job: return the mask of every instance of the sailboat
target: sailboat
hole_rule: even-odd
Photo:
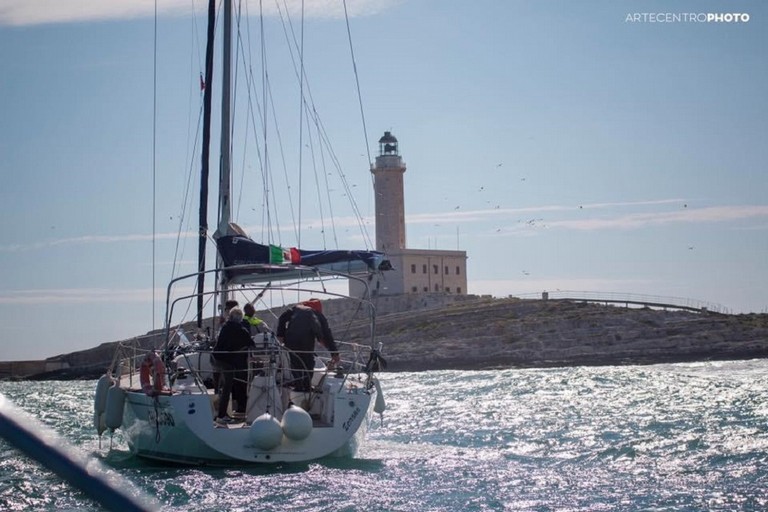
[[[168,283],[162,346],[146,349],[130,344],[119,344],[110,367],[96,384],[94,403],[94,425],[99,434],[120,429],[132,453],[141,458],[194,465],[266,464],[309,461],[324,457],[354,455],[374,411],[382,413],[386,404],[376,374],[385,364],[375,337],[375,308],[367,287],[373,275],[391,268],[383,253],[369,250],[306,250],[253,241],[231,218],[228,162],[230,123],[229,111],[232,7],[231,0],[223,1],[222,132],[218,225],[215,234],[217,256],[215,268],[205,268],[207,160],[207,140],[203,144],[198,272],[174,278]],[[248,392],[244,417],[238,418],[231,406],[228,422],[217,421],[218,387],[215,372],[210,365],[217,334],[202,330],[204,306],[212,304],[216,312],[232,298],[256,304],[266,296],[291,298],[289,304],[269,303],[269,312],[275,317],[302,298],[326,293],[337,310],[347,307],[350,313],[363,312],[368,327],[365,343],[339,343],[341,360],[337,365],[320,356],[311,372],[311,388],[296,386],[289,350],[270,329],[253,336],[253,346],[247,351],[248,369],[242,377]],[[205,84],[211,83],[215,10],[215,0],[209,0]],[[357,281],[365,292],[359,297],[346,297],[324,285],[336,279]],[[192,337],[190,327],[177,319],[196,303],[198,332]],[[204,137],[210,134],[210,87],[206,89],[204,103]],[[217,284],[211,291],[204,288],[206,276]]]

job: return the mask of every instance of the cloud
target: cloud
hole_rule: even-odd
[[[90,288],[77,288],[75,289],[48,289],[0,291],[0,304],[32,305],[51,304],[72,304],[103,303],[148,302],[152,301],[151,289],[112,289]],[[161,296],[162,290],[156,289],[156,296]]]
[[[407,215],[407,224],[417,224],[441,222],[474,222],[513,216],[524,216],[536,214],[558,212],[573,212],[579,209],[601,209],[621,207],[651,206],[669,204],[684,204],[684,199],[664,199],[660,200],[653,200],[586,204],[577,206],[571,205],[548,205],[520,208],[496,208],[477,210],[453,210],[448,212]]]
[[[611,218],[600,218],[565,220],[550,220],[546,223],[548,227],[555,228],[581,230],[628,229],[636,229],[653,225],[661,225],[679,223],[695,223],[718,222],[768,217],[768,206],[760,205],[743,205],[739,206],[724,206],[701,208],[688,208],[681,210],[666,212],[639,213],[619,216]]]
[[[127,235],[86,235],[78,237],[40,241],[29,244],[12,244],[0,246],[0,253],[7,253],[41,249],[69,245],[101,243],[131,242],[140,241],[152,241],[154,236],[150,234],[129,234]],[[154,235],[155,240],[161,240],[176,239],[178,235],[182,238],[197,238],[197,232],[184,232],[180,235],[177,233],[160,233]]]
[[[0,10],[0,25],[21,26],[60,23],[111,21],[154,17],[156,4],[159,17],[188,15],[193,9],[203,14],[208,3],[203,0],[164,0],[157,2],[153,0],[44,0],[3,0]],[[344,4],[336,0],[304,0],[304,16],[311,18],[344,18]],[[404,0],[348,0],[346,4],[349,17],[368,16],[390,8]],[[278,8],[283,12],[287,9],[292,17],[300,15],[302,4],[301,0],[276,0],[264,2],[264,13],[268,16],[279,15]]]
[[[618,208],[672,204],[682,205],[686,201],[679,199],[667,199],[654,201],[598,203],[575,206],[551,205],[515,209],[505,208],[407,215],[407,225],[434,223],[456,224],[463,223],[498,221],[509,223],[510,217],[517,217],[516,224],[504,224],[503,235],[526,233],[543,227],[586,231],[612,229],[636,229],[648,226],[678,223],[695,223],[722,222],[755,218],[768,218],[768,205],[740,205],[697,208],[685,207],[670,211],[617,214],[610,212],[602,217],[571,218],[558,220],[551,217],[555,213],[583,214],[585,210],[610,210]]]
[[[695,223],[722,222],[755,218],[768,219],[768,205],[739,205],[698,208],[687,208],[671,211],[626,214],[612,217],[556,220],[551,218],[517,219],[522,224],[506,225],[500,234],[494,230],[480,233],[488,236],[529,234],[533,230],[544,227],[570,230],[591,231],[611,229],[639,229],[647,226],[680,223]],[[508,218],[556,212],[574,213],[577,209],[573,206],[548,205],[538,207],[477,210],[461,212],[457,211],[407,215],[407,225],[438,223],[450,224],[487,222],[495,219],[509,223]],[[152,241],[152,234],[129,234],[125,235],[89,235],[55,240],[41,241],[30,244],[11,244],[0,246],[0,254],[48,248],[66,245]],[[582,205],[580,211],[612,208],[669,204],[681,204],[682,200],[666,200],[617,203],[599,203]],[[359,225],[355,217],[341,217],[333,220],[337,229]],[[156,241],[174,239],[179,236],[176,232],[155,234]],[[316,219],[304,222],[305,228],[319,229],[320,221]],[[349,240],[362,239],[357,230],[343,235]],[[189,231],[181,234],[182,238],[192,239],[198,237],[196,232]],[[282,225],[281,232],[292,232],[292,228]],[[250,232],[253,227],[245,226],[245,231]],[[330,234],[330,226],[325,231]]]

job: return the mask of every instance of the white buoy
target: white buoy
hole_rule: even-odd
[[[282,430],[288,438],[297,441],[302,440],[308,437],[312,430],[312,418],[305,410],[294,405],[292,405],[289,409],[284,412],[282,420]]]
[[[256,447],[265,450],[270,450],[276,447],[281,443],[283,435],[283,431],[280,424],[275,417],[268,413],[264,413],[253,421],[250,428],[250,438]]]
[[[125,391],[118,386],[111,386],[107,392],[105,416],[105,424],[108,428],[113,430],[118,428],[122,425],[125,399]]]
[[[386,404],[381,387],[378,379],[374,379],[374,384],[376,389],[377,395],[375,401],[374,408],[374,412],[378,414],[382,414],[386,409]]]

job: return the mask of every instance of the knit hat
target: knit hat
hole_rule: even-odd
[[[322,304],[320,300],[315,298],[312,298],[302,303],[302,305],[312,308],[315,312],[322,313]]]

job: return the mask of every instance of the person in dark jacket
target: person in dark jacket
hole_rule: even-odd
[[[229,318],[220,331],[214,351],[214,356],[221,372],[222,382],[220,392],[217,423],[228,423],[233,420],[226,415],[231,393],[235,403],[235,413],[244,415],[247,401],[247,375],[248,349],[255,346],[248,332],[242,324],[243,318],[243,312],[238,308],[232,308],[229,312]]]
[[[314,308],[303,304],[298,304],[280,314],[276,335],[290,351],[290,360],[295,384],[294,389],[301,391],[309,391],[311,387],[312,374],[314,367],[314,350],[316,341],[326,346],[331,353],[333,362],[338,362],[339,358],[338,349],[332,336],[327,320],[324,316],[320,319]]]
[[[211,354],[210,361],[212,366],[214,394],[219,394],[222,382],[222,374],[219,367],[219,364],[213,354]],[[235,300],[227,300],[222,310],[219,320],[219,334],[223,326],[227,321],[230,311],[234,308],[238,306],[238,302]],[[218,333],[217,338],[218,340]]]

